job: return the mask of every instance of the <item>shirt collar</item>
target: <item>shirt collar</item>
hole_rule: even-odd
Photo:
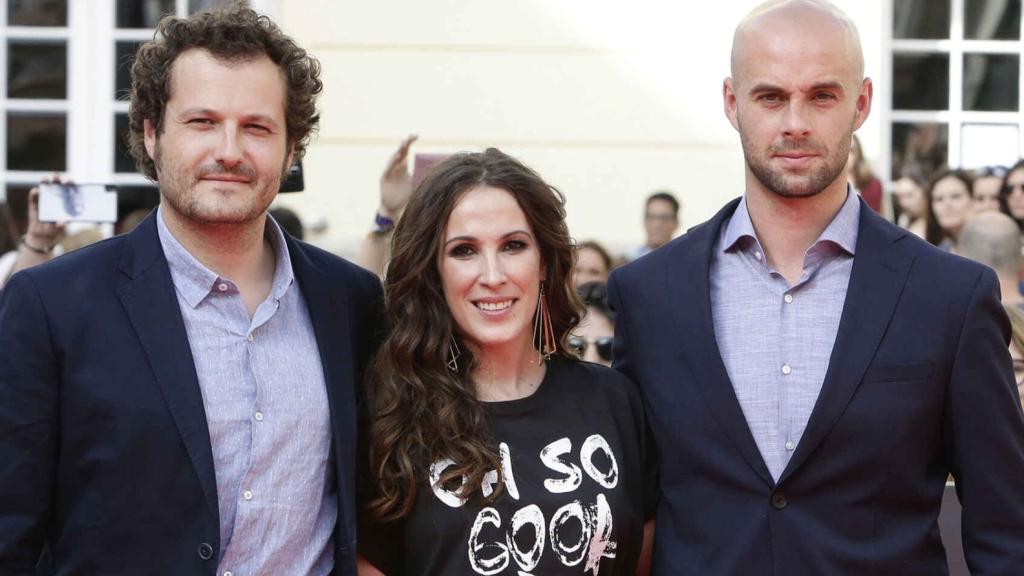
[[[849,254],[854,255],[859,231],[859,215],[861,207],[857,194],[852,191],[848,184],[846,200],[836,215],[812,246],[815,246],[822,242],[830,242],[836,245]],[[748,238],[760,245],[746,206],[746,196],[738,204],[733,216],[729,220],[723,236],[722,252],[731,251],[741,240]]]
[[[174,236],[166,226],[161,205],[157,211],[157,223],[159,239],[169,266],[174,285],[189,306],[194,309],[213,291],[218,281],[231,279],[222,279],[196,259]],[[268,215],[263,236],[269,240],[274,251],[276,264],[270,296],[276,300],[280,300],[294,281],[294,276],[287,244],[279,225]]]

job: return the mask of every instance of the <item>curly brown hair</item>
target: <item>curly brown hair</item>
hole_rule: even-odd
[[[448,219],[455,205],[466,192],[483,185],[506,190],[515,198],[530,225],[539,248],[553,329],[560,346],[557,355],[576,360],[565,341],[585,311],[570,283],[575,251],[565,220],[564,197],[524,164],[492,147],[482,153],[458,153],[432,169],[416,189],[394,231],[392,253],[385,282],[387,333],[369,370],[367,394],[370,411],[370,461],[377,492],[368,504],[368,512],[378,519],[389,520],[405,516],[413,507],[419,482],[425,481],[429,464],[448,457],[457,464],[447,468],[438,481],[445,486],[466,477],[460,496],[468,500],[476,494],[487,471],[501,471],[499,454],[489,433],[483,407],[476,397],[470,376],[475,362],[470,346],[461,345],[457,374],[446,365],[450,342],[458,338],[454,321],[447,306],[438,265]],[[488,500],[501,493],[497,489]]]
[[[131,69],[132,83],[129,117],[129,143],[138,168],[146,176],[154,181],[158,179],[154,162],[146,151],[144,139],[144,121],[148,119],[154,124],[157,134],[161,133],[165,109],[170,96],[172,63],[180,54],[192,49],[203,49],[219,59],[234,62],[242,62],[265,55],[279,67],[286,82],[286,101],[285,112],[288,143],[294,146],[294,160],[301,159],[310,136],[317,128],[319,117],[315,104],[322,87],[319,62],[280,30],[268,17],[259,15],[243,2],[237,2],[221,10],[199,13],[188,18],[165,17],[158,23],[153,41],[140,46]]]

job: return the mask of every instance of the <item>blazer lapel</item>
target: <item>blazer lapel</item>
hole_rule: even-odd
[[[826,375],[818,398],[797,448],[779,480],[780,484],[799,467],[819,445],[838,420],[855,392],[881,341],[903,289],[914,258],[912,254],[899,249],[897,242],[908,234],[886,222],[862,202],[858,240],[844,307]]]
[[[710,280],[710,260],[722,225],[735,210],[739,200],[728,203],[712,220],[687,232],[688,242],[678,242],[672,247],[676,252],[669,260],[677,265],[666,267],[667,281],[673,301],[673,308],[682,346],[682,354],[699,389],[715,418],[726,432],[737,450],[757,474],[769,485],[775,484],[756,444],[736,396],[717,343],[711,311]]]
[[[160,245],[154,211],[128,236],[120,267],[128,279],[118,290],[118,295],[141,342],[156,381],[174,419],[199,480],[212,516],[219,521],[217,492],[211,444],[202,396],[192,355],[168,265]]]
[[[338,290],[339,280],[329,277],[310,260],[302,246],[286,235],[294,272],[307,306],[317,342],[326,385],[331,417],[340,524],[343,519],[347,525],[354,526],[355,503],[352,496],[355,492],[353,467],[356,457],[357,418],[356,411],[354,348],[351,341],[350,318],[346,312],[349,308],[348,298],[344,290]]]

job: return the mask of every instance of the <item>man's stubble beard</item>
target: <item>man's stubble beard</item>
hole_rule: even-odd
[[[852,119],[844,137],[839,140],[833,153],[827,156],[823,165],[815,169],[806,176],[795,177],[807,183],[799,189],[794,189],[797,183],[793,181],[794,177],[786,175],[782,170],[772,168],[769,164],[771,155],[778,147],[774,145],[768,149],[763,157],[745,135],[739,118],[741,143],[745,161],[751,172],[765,189],[778,196],[785,198],[807,198],[815,196],[823,191],[845,172],[853,133],[853,123]],[[780,151],[790,148],[797,150],[807,150],[802,141],[791,141],[797,145],[782,146]],[[812,149],[817,151],[823,148],[820,144]]]
[[[258,189],[254,189],[254,197],[247,203],[250,209],[246,211],[225,214],[216,209],[214,214],[210,214],[209,205],[205,206],[198,194],[192,193],[199,184],[199,176],[189,170],[177,167],[169,172],[163,169],[163,161],[162,147],[158,138],[155,143],[153,161],[157,172],[162,201],[169,203],[174,210],[189,220],[201,224],[239,224],[253,220],[267,211],[290,167],[288,156],[285,156],[279,178],[276,182],[267,182]],[[268,194],[263,192],[268,189],[273,191]],[[259,201],[266,196],[266,202]]]

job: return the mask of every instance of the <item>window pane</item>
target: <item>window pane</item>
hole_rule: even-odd
[[[950,17],[950,0],[893,0],[893,39],[948,39],[950,35],[951,22]]]
[[[986,166],[1012,166],[1020,157],[1018,150],[1019,146],[1018,126],[1014,125],[982,124],[963,124],[961,130],[961,167],[970,169],[974,169]]]
[[[963,109],[974,111],[1017,111],[1019,107],[1019,54],[964,54]]]
[[[173,14],[175,10],[175,0],[117,0],[116,24],[117,28],[154,28],[160,19],[167,14]]]
[[[65,99],[67,95],[67,46],[64,42],[55,43],[12,41],[8,43],[8,56],[7,60],[8,72],[8,98],[34,98]]]
[[[131,154],[129,140],[128,136],[129,132],[129,125],[128,114],[116,114],[114,125],[115,134],[114,171],[118,173],[133,173],[137,171],[135,161]]]
[[[67,26],[67,0],[8,0],[8,25],[13,26],[48,26],[63,27]]]
[[[966,39],[993,40],[1015,40],[1020,39],[1021,26],[1021,0],[965,0],[964,7],[965,16],[964,35]]]
[[[905,166],[916,165],[926,176],[930,176],[947,164],[948,134],[948,128],[947,124],[931,123],[910,124],[902,123],[893,123],[892,128],[892,180],[898,180]]]
[[[230,4],[231,0],[189,0],[188,6],[190,15],[198,12],[212,10]]]
[[[894,110],[948,110],[949,94],[949,54],[893,54],[893,99],[892,106]]]
[[[18,170],[61,171],[66,170],[66,116],[62,114],[32,114],[9,112],[7,116],[7,170]]]
[[[131,69],[135,55],[142,43],[138,42],[126,41],[128,42],[117,42],[115,48],[115,99],[128,101],[130,97],[131,81]]]

